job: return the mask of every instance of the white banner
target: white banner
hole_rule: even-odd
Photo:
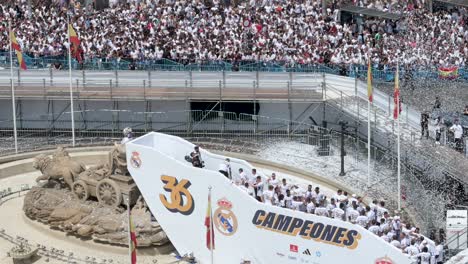
[[[201,154],[206,166],[202,169],[194,167],[183,158],[193,150],[194,145],[180,138],[158,133],[151,133],[127,143],[127,160],[129,170],[145,199],[150,209],[180,254],[192,253],[202,263],[210,263],[210,251],[207,246],[207,229],[205,222],[208,205],[208,187],[212,186],[212,200],[215,248],[214,253],[214,264],[239,264],[244,259],[256,264],[289,263],[301,263],[322,264],[327,263],[392,264],[405,264],[411,262],[401,251],[359,226],[350,223],[264,204],[257,201],[237,187],[217,171],[219,164],[223,162],[225,157],[202,150]],[[249,172],[253,166],[242,160],[231,158],[233,175],[240,167]]]
[[[447,210],[447,215],[446,219],[447,221],[446,225],[447,233],[447,241],[449,241],[448,246],[449,249],[467,249],[467,235],[466,235],[468,224],[468,210]]]

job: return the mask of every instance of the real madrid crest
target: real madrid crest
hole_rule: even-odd
[[[135,168],[140,168],[142,163],[142,162],[139,155],[141,155],[137,152],[136,151],[132,152],[132,155],[130,161],[132,162],[130,162],[132,167]]]
[[[394,263],[391,259],[386,256],[387,257],[380,258],[375,260],[375,264],[394,264]]]
[[[213,221],[216,228],[220,233],[227,236],[231,236],[236,233],[238,225],[237,218],[231,210],[233,206],[232,203],[225,198],[223,198],[217,201],[218,207],[214,213],[214,217]]]

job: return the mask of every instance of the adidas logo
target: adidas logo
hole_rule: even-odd
[[[308,255],[310,256],[311,254],[309,250],[310,249],[307,249],[301,254]]]

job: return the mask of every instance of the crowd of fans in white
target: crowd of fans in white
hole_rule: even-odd
[[[366,64],[369,55],[374,64],[393,65],[398,61],[407,65],[433,66],[438,65],[447,66],[452,65],[465,66],[468,49],[467,10],[463,8],[455,9],[451,12],[430,13],[423,8],[424,0],[408,0],[402,1],[388,0],[333,1],[322,15],[321,0],[286,0],[238,1],[234,4],[230,0],[194,1],[155,0],[130,1],[111,1],[113,7],[100,11],[90,11],[76,4],[73,10],[72,22],[82,41],[82,49],[85,58],[151,60],[165,58],[185,63],[202,62],[207,60],[280,62],[287,65],[320,63],[337,65]],[[67,35],[67,24],[66,11],[58,5],[38,5],[33,7],[30,15],[25,0],[19,6],[0,4],[0,20],[7,21],[13,18],[13,28],[24,51],[32,57],[64,55],[66,51]],[[341,24],[339,7],[344,2],[403,14],[403,18],[396,21],[380,19],[357,19],[350,23]],[[1,26],[0,50],[8,51],[8,38],[4,22]]]

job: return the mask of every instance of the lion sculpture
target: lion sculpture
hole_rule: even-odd
[[[51,158],[43,154],[41,154],[35,157],[33,163],[33,167],[38,170],[40,170],[43,175],[36,178],[36,182],[44,180],[59,180],[63,178],[64,181],[69,187],[71,189],[75,178],[82,172],[86,170],[84,164],[77,162],[72,160],[67,151],[61,147],[59,147],[52,156]]]

